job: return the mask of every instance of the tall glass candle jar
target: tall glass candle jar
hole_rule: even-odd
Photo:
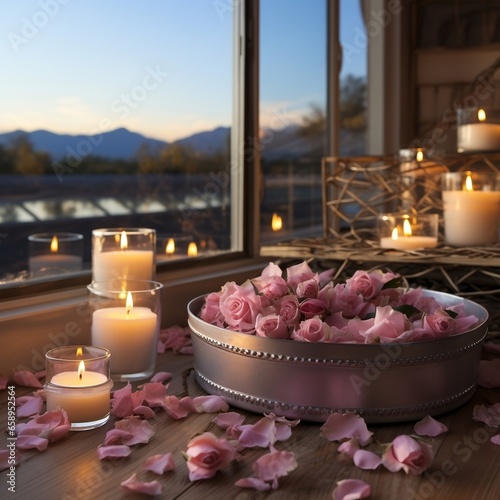
[[[83,250],[83,235],[77,233],[62,232],[58,233],[38,233],[28,236],[29,248],[29,270],[32,277],[41,277],[49,275],[77,272],[82,270]]]
[[[88,346],[65,346],[52,349],[46,353],[46,381],[45,386],[47,410],[51,411],[59,407],[63,408],[67,412],[72,430],[87,430],[101,426],[108,420],[110,411],[110,392],[113,384],[109,377],[109,370],[110,354],[108,350],[100,347]]]
[[[107,229],[96,229],[92,231],[92,280],[98,282],[111,281],[116,288],[122,281],[131,280],[154,280],[155,268],[156,230],[147,228],[109,228]]]
[[[103,346],[111,352],[111,376],[114,380],[125,381],[143,380],[151,376],[154,372],[156,362],[158,335],[161,322],[161,294],[162,284],[153,281],[130,280],[123,282],[119,288],[112,287],[110,282],[94,282],[88,285],[89,297],[89,303],[92,313],[91,337],[93,345]]]
[[[500,217],[500,176],[495,173],[478,173],[467,171],[443,174],[442,181],[443,212],[444,222],[445,242],[450,245],[459,247],[470,246],[480,246],[497,243],[499,239]]]

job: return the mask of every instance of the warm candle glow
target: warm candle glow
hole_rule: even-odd
[[[120,247],[122,250],[126,250],[128,247],[128,242],[126,234],[124,230],[121,234],[120,241]]]
[[[392,232],[391,237],[393,240],[397,240],[399,236],[397,227],[395,227]]]
[[[76,356],[82,356],[83,354],[83,352],[82,347],[78,347],[76,351]]]
[[[479,109],[478,112],[478,121],[482,122],[486,120],[486,114],[484,110],[483,109]]]
[[[133,307],[133,300],[131,292],[130,291],[127,293],[126,304],[126,310],[127,316],[128,318],[129,314]]]
[[[282,219],[277,213],[273,213],[272,220],[272,224],[271,224],[273,232],[274,231],[278,231],[282,229]]]
[[[403,222],[403,230],[404,236],[411,236],[412,234],[412,230],[411,225],[408,219],[406,217]]]
[[[416,154],[416,160],[417,162],[421,162],[423,160],[424,156],[423,152],[422,150],[418,150]]]
[[[85,364],[83,360],[81,361],[80,361],[78,369],[78,374],[80,381],[82,378],[83,374],[85,371]]]
[[[56,253],[58,252],[58,240],[56,236],[54,235],[52,238],[51,242],[50,247],[51,252]]]
[[[188,247],[187,254],[188,256],[192,257],[196,257],[198,253],[198,249],[196,243],[194,242],[190,242]]]
[[[465,186],[465,190],[468,191],[473,191],[473,186],[472,179],[470,175],[467,175],[466,177]]]
[[[165,248],[165,253],[168,255],[173,255],[175,252],[175,242],[173,238],[169,238]]]

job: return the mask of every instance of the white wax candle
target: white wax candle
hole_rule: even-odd
[[[436,237],[426,236],[399,236],[396,240],[391,237],[382,237],[380,240],[380,244],[381,248],[391,249],[406,250],[411,250],[427,248],[435,248],[438,243]]]
[[[31,274],[39,274],[52,271],[63,272],[76,272],[82,270],[82,258],[78,256],[72,255],[54,253],[44,255],[34,256],[29,258],[29,266]]]
[[[154,252],[146,250],[131,250],[128,249],[96,253],[92,255],[93,276],[93,280],[97,282],[104,282],[117,279],[126,280],[152,280],[154,276]]]
[[[457,131],[457,148],[459,152],[470,151],[496,151],[500,150],[500,124],[490,123],[473,123],[458,126]]]
[[[491,244],[497,242],[499,238],[500,214],[500,191],[455,191],[443,191],[445,238],[448,244],[456,246],[470,246]]]
[[[50,383],[53,387],[46,388],[46,396],[47,410],[53,410],[61,406],[68,414],[69,422],[76,423],[93,422],[104,418],[109,414],[110,408],[110,388],[107,377],[103,374],[90,371],[83,372],[81,379],[77,371],[59,373],[53,376]]]
[[[112,374],[132,374],[146,371],[154,365],[157,348],[157,315],[148,308],[144,307],[132,307],[127,314],[126,307],[101,308],[94,312],[91,332],[93,345],[104,347],[111,351],[110,365]]]

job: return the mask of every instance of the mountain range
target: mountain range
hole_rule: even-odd
[[[53,160],[60,161],[70,155],[85,156],[90,155],[112,160],[122,159],[127,160],[136,157],[141,147],[146,147],[150,154],[157,154],[162,150],[174,144],[178,144],[202,155],[211,155],[229,149],[230,128],[221,126],[212,130],[196,133],[171,143],[148,137],[122,128],[96,135],[78,135],[58,134],[45,130],[27,132],[20,130],[0,134],[0,146],[9,147],[21,136],[26,136],[35,151],[47,152]],[[325,138],[324,134],[304,135],[298,125],[290,125],[278,130],[267,130],[261,138],[259,148],[263,159],[270,160],[311,156],[323,156]],[[345,155],[352,155],[363,151],[364,135],[341,129],[341,141]]]

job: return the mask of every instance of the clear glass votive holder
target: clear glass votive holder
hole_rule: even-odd
[[[60,232],[58,233],[38,233],[28,236],[29,248],[29,271],[32,277],[41,277],[49,275],[77,272],[82,270],[83,254],[83,235],[78,233]]]
[[[435,248],[438,244],[438,238],[439,218],[438,214],[421,214],[417,215],[407,214],[381,214],[378,218],[378,234],[381,248],[400,250],[413,250],[429,248]]]
[[[449,245],[459,247],[492,245],[499,241],[500,215],[500,175],[494,172],[490,173],[480,173],[469,171],[442,174],[442,189],[444,228],[445,242]]]
[[[154,281],[129,280],[124,282],[117,288],[111,286],[110,282],[94,282],[88,285],[89,299],[89,305],[92,312],[91,334],[92,344],[102,346],[108,349],[112,356],[110,368],[112,379],[118,381],[134,381],[147,379],[154,373],[156,362],[158,337],[161,321],[161,294],[162,284]]]
[[[71,425],[71,430],[81,431],[100,427],[109,420],[110,408],[110,394],[113,383],[110,379],[110,353],[106,348],[91,346],[73,346],[56,347],[45,354],[46,368],[46,382],[44,386],[46,397],[47,410],[51,411],[60,407],[66,411]]]
[[[485,152],[500,151],[500,109],[486,107],[464,107],[457,109],[457,151],[460,153],[475,152]]]
[[[92,234],[92,281],[101,282],[111,281],[115,287],[120,286],[121,282],[128,280],[154,280],[155,272],[156,230],[148,228],[105,228],[103,229],[93,229]]]

